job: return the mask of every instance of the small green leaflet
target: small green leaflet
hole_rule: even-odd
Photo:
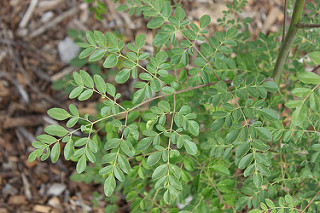
[[[43,130],[50,135],[54,136],[58,136],[61,137],[67,134],[69,132],[66,129],[58,125],[50,125],[48,126]]]
[[[308,116],[308,110],[305,104],[301,104],[303,105],[298,106],[296,110],[293,112],[292,117],[292,123],[297,126],[304,122]]]
[[[314,64],[315,63],[317,65],[319,65],[320,63],[320,52],[318,51],[314,51],[316,52],[312,52],[308,54],[308,55]]]
[[[136,36],[135,41],[138,49],[140,49],[145,45],[146,41],[146,36],[144,34],[140,34]]]
[[[188,154],[193,155],[195,155],[197,152],[197,147],[195,143],[188,140],[184,140],[184,146],[186,150],[188,153]]]
[[[76,168],[77,173],[79,174],[83,172],[85,170],[86,166],[86,157],[87,156],[83,155],[82,156],[77,163]]]
[[[105,179],[104,186],[104,191],[106,196],[109,197],[112,195],[114,190],[116,186],[116,182],[114,177],[112,173],[111,176],[110,174],[106,180]]]
[[[315,85],[320,83],[320,76],[312,72],[303,72],[298,75],[298,79],[304,83],[309,84],[313,84]],[[319,53],[320,55],[320,52]]]
[[[52,108],[50,109],[49,109],[47,113],[48,113],[49,116],[57,120],[64,120],[72,116],[65,110],[60,108]]]
[[[94,81],[96,85],[97,90],[101,93],[104,94],[105,94],[107,90],[106,84],[102,77],[101,76],[96,74],[95,76],[94,74]]]
[[[153,18],[148,22],[147,27],[150,29],[154,29],[158,28],[164,23],[164,19],[161,17],[157,17]]]
[[[198,136],[199,134],[199,125],[196,121],[190,120],[189,122],[188,129],[191,134],[195,136]]]
[[[118,62],[118,57],[114,54],[110,54],[106,59],[103,64],[104,67],[107,68],[111,68],[115,66]]]
[[[185,17],[186,15],[184,9],[180,7],[177,7],[175,10],[175,15],[179,22],[180,21],[181,22]]]
[[[200,28],[204,28],[210,24],[211,20],[210,16],[208,15],[204,15],[200,18],[199,22],[200,26]]]

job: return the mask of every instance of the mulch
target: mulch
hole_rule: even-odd
[[[152,51],[152,32],[146,29],[146,22],[142,17],[130,16],[126,13],[115,12],[116,4],[111,0],[105,0],[107,8],[103,21],[97,21],[89,10],[89,6],[79,0],[66,1],[62,0],[0,0],[0,7],[0,213],[17,212],[103,212],[106,204],[103,196],[97,197],[94,192],[103,193],[102,187],[98,184],[86,184],[70,181],[70,175],[75,173],[75,163],[65,161],[62,156],[55,165],[48,160],[43,162],[39,160],[29,163],[27,159],[29,154],[33,149],[30,144],[37,139],[34,138],[43,133],[44,126],[57,123],[45,113],[49,108],[56,107],[66,108],[67,104],[73,103],[62,90],[54,90],[52,86],[55,81],[62,79],[64,75],[79,69],[61,61],[58,49],[58,44],[67,37],[67,29],[88,30],[99,30],[103,32],[118,30],[125,35],[127,42],[134,41],[135,35],[142,33],[147,35],[146,51]],[[260,32],[275,32],[279,30],[283,19],[282,10],[283,0],[264,0],[258,1],[250,0],[242,14],[237,15],[242,18],[251,17],[254,21],[252,32],[255,36]],[[217,19],[226,8],[224,0],[211,1],[201,0],[183,0],[183,7],[187,10],[188,18],[196,23],[203,14],[209,14],[212,18],[213,22],[210,28],[210,33],[223,29],[217,25]],[[77,105],[81,111],[94,113],[95,104],[77,103]],[[118,200],[119,212],[128,212],[128,208],[123,200]],[[126,87],[118,90],[127,91]]]

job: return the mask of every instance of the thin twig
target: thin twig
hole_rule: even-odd
[[[303,210],[302,213],[305,212],[305,211],[308,207],[310,205],[320,192],[320,189],[308,204]]]
[[[35,8],[38,3],[38,0],[31,0],[31,1],[27,10],[19,24],[19,28],[25,28],[29,21]]]
[[[56,25],[61,22],[66,18],[73,15],[77,12],[78,8],[76,7],[74,7],[69,10],[61,14],[48,23],[46,23],[37,29],[32,32],[30,36],[32,38],[33,38],[40,35],[46,31],[47,30],[54,27]]]
[[[317,71],[320,67],[320,65],[317,66],[313,69],[310,71],[313,72]]]
[[[127,111],[132,111],[137,108],[145,104],[146,103],[150,102],[156,99],[165,97],[173,94],[165,94],[163,95],[157,96],[147,100],[137,105],[132,108],[131,108]],[[218,83],[219,82],[215,82],[207,84],[206,84],[188,88],[183,90],[177,91],[174,93],[177,94],[185,92],[196,89],[208,86],[214,85]],[[224,81],[225,83],[229,83],[232,81],[228,80],[230,81]]]
[[[319,28],[320,26],[320,24],[308,24],[300,23],[295,26],[298,28]]]

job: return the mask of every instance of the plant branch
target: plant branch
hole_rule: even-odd
[[[298,28],[319,28],[320,26],[320,24],[308,24],[300,23],[295,26]]]
[[[280,82],[280,78],[283,71],[284,65],[287,59],[290,49],[295,37],[298,30],[299,29],[295,26],[299,23],[300,19],[304,6],[305,0],[296,0],[294,9],[291,22],[289,28],[287,35],[285,36],[284,40],[281,45],[280,50],[274,69],[273,73],[273,77],[274,81],[278,83]]]
[[[320,189],[308,204],[303,210],[302,213],[305,212],[305,211],[308,207],[310,205],[320,192]]]
[[[283,31],[282,38],[281,42],[283,42],[285,37],[286,31],[286,26],[287,12],[287,0],[285,0],[284,5],[284,16],[283,27]]]
[[[149,99],[133,107],[128,110],[129,112],[132,111],[137,108],[143,105],[156,99],[165,97],[170,95],[174,95],[172,94],[162,94],[164,95],[160,95]],[[208,86],[214,85],[219,82],[214,82],[212,83],[206,84],[188,88],[183,90],[176,91],[174,94],[178,94],[192,90]],[[226,81],[223,82],[227,83],[229,83],[232,81],[230,80]]]

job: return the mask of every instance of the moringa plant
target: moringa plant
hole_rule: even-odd
[[[128,0],[126,4],[118,6],[118,11],[129,11],[130,15],[142,15],[148,20],[147,27],[155,32],[153,42],[154,52],[150,54],[144,50],[146,35],[138,34],[133,43],[126,43],[112,32],[86,31],[86,42],[77,43],[84,50],[79,54],[79,59],[88,58],[89,62],[103,61],[103,67],[107,70],[119,70],[114,81],[119,85],[130,81],[135,89],[129,100],[122,98],[116,87],[97,74],[92,76],[83,70],[73,73],[73,78],[70,82],[74,87],[68,98],[86,102],[94,93],[100,96],[101,103],[97,105],[98,114],[94,116],[81,115],[75,105],[70,104],[68,109],[54,108],[48,110],[48,115],[59,121],[68,120],[65,126],[51,125],[45,128],[46,134],[40,135],[32,145],[36,148],[29,156],[30,162],[39,157],[43,160],[50,158],[53,163],[58,161],[61,149],[65,159],[77,162],[75,179],[90,182],[103,183],[106,197],[123,194],[131,205],[131,212],[249,212],[253,213],[272,212],[320,212],[320,206],[320,143],[320,112],[319,93],[320,77],[316,72],[320,64],[320,47],[319,22],[320,0],[305,5],[305,0],[296,0],[289,29],[280,43],[281,32],[267,35],[260,33],[258,38],[252,39],[249,31],[250,19],[243,20],[231,18],[245,6],[246,1],[232,0],[219,23],[225,29],[210,35],[206,28],[211,22],[210,16],[204,14],[197,25],[189,20],[181,4],[175,4],[167,0]],[[289,1],[289,6],[295,2]]]

